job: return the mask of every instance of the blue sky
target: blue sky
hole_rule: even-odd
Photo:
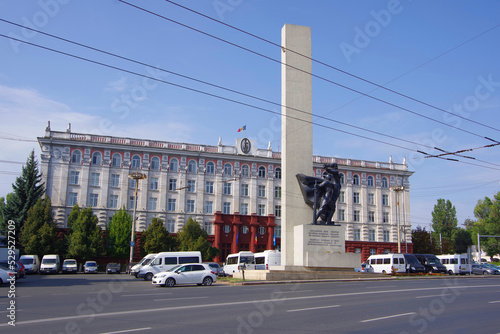
[[[312,54],[314,59],[444,110],[459,114],[461,118],[407,99],[314,62],[313,74],[352,89],[348,90],[319,78],[313,78],[313,106],[314,114],[402,139],[406,142],[355,129],[320,118],[315,119],[316,123],[355,134],[351,135],[314,125],[314,154],[366,160],[402,162],[405,156],[414,174],[411,178],[411,218],[413,226],[429,227],[433,208],[439,198],[449,199],[456,207],[460,225],[467,218],[472,218],[477,201],[500,191],[500,146],[466,152],[477,160],[460,158],[461,162],[425,158],[415,150],[439,154],[428,146],[451,152],[492,144],[484,136],[500,141],[500,70],[497,63],[500,58],[500,1],[367,1],[229,0],[187,1],[175,0],[183,5],[278,44],[284,23],[310,26],[312,30]],[[212,97],[0,37],[0,141],[0,197],[9,192],[16,176],[31,149],[40,150],[35,137],[42,136],[48,120],[54,130],[65,131],[69,122],[75,132],[216,145],[220,136],[224,144],[231,145],[240,134],[235,130],[247,124],[246,136],[254,138],[262,149],[270,143],[278,151],[280,144],[279,106],[241,96],[64,42],[0,21],[0,34],[34,43],[127,70],[265,108],[267,112]],[[281,98],[281,67],[279,62],[281,50],[277,47],[214,22],[165,1],[129,1],[145,9],[266,56],[260,56],[140,10],[117,0],[70,0],[0,1],[0,18],[131,59],[278,103]],[[353,91],[359,91],[389,103],[382,103]],[[360,137],[368,137],[397,145],[388,145]],[[410,112],[438,120],[434,122]]]

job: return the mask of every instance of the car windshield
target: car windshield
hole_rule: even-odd
[[[33,264],[33,259],[25,258],[21,259],[20,258],[20,262],[24,265],[31,264]]]
[[[42,262],[44,264],[54,264],[56,263],[56,259],[43,259]]]
[[[121,265],[117,264],[113,263],[114,264],[108,264],[108,267],[111,268],[117,268]]]
[[[76,265],[76,260],[66,260],[65,262],[64,260],[64,265]]]
[[[87,268],[88,267],[93,267],[98,265],[94,262],[88,262],[90,263],[86,263]]]
[[[441,263],[439,259],[434,257],[433,259],[433,257],[429,257],[428,259],[427,257],[427,260],[430,265],[438,265],[438,264],[440,265]]]
[[[415,258],[417,257],[406,255],[404,255],[404,259],[405,258],[407,263],[412,264],[420,264],[420,262]]]
[[[139,263],[140,265],[145,266],[149,263],[151,262],[152,258],[149,258],[145,259]]]

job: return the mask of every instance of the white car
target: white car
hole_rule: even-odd
[[[16,277],[16,272],[14,271],[6,270],[2,268],[0,268],[0,285],[5,284],[3,283],[8,283],[11,278],[11,277],[15,279]]]
[[[161,272],[153,276],[152,283],[154,285],[165,286],[172,287],[177,284],[193,284],[210,286],[214,282],[216,282],[216,275],[213,269],[207,264],[202,263],[200,264],[195,263],[191,264],[184,264],[176,266],[167,271]]]
[[[84,265],[84,272],[85,274],[90,273],[98,273],[98,266],[96,262],[97,261],[86,261]]]

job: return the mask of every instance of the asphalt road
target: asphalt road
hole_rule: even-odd
[[[0,288],[0,333],[216,333],[471,333],[500,333],[500,277],[449,278],[443,279],[405,279],[393,280],[251,285],[235,286],[216,284],[210,287],[188,286],[179,286],[172,288],[160,288],[126,275],[78,275],[31,276],[16,283],[14,297],[8,298],[14,289],[5,285]],[[11,310],[6,309],[15,301],[15,327],[8,324]]]

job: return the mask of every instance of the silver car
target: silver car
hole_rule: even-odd
[[[487,264],[473,264],[472,267],[472,274],[481,275],[498,275],[500,274],[500,270],[497,269],[493,267],[491,267]]]

